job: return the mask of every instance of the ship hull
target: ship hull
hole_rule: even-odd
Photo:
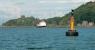
[[[46,27],[48,26],[37,26],[37,28],[41,28]]]

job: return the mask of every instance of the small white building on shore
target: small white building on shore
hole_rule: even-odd
[[[94,22],[89,22],[88,26],[89,24],[89,28],[90,27],[94,26]]]
[[[81,24],[77,24],[78,26],[85,27],[93,27],[94,26],[94,22],[83,21]]]

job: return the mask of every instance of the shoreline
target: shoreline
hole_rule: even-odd
[[[35,26],[0,26],[0,28],[38,28]],[[45,28],[68,28],[68,26],[48,26]],[[95,26],[89,27],[83,27],[77,26],[74,28],[95,28]]]

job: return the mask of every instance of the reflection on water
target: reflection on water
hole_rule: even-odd
[[[95,28],[80,28],[78,29],[79,33],[79,36],[77,37],[69,37],[65,36],[65,32],[68,30],[64,28],[0,28],[0,50],[95,50]]]

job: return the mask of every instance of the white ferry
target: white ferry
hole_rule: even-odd
[[[46,22],[42,20],[43,21],[40,21],[37,25],[37,27],[46,27],[47,25],[47,23]]]

